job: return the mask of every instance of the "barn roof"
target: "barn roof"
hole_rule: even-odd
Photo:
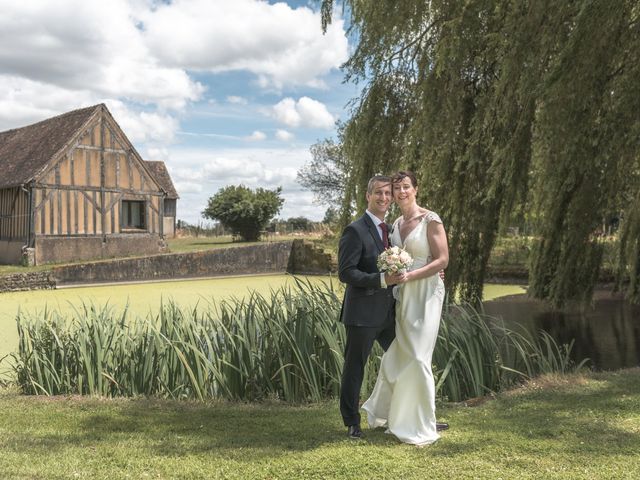
[[[179,197],[176,191],[168,171],[164,162],[160,161],[144,161],[148,169],[155,178],[160,185],[167,193],[167,198],[172,199],[178,199]]]
[[[17,186],[28,182],[62,150],[85,123],[102,107],[106,108],[103,104],[99,104],[65,113],[25,127],[0,132],[0,187]]]

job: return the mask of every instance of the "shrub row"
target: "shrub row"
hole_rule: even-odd
[[[83,305],[68,319],[49,309],[38,316],[18,314],[19,348],[12,362],[18,384],[26,394],[86,394],[110,396],[154,395],[175,398],[218,398],[236,400],[255,400],[267,397],[293,402],[317,401],[338,395],[343,359],[344,329],[338,321],[342,293],[331,284],[316,284],[296,279],[295,285],[278,289],[265,296],[255,293],[246,298],[236,298],[216,304],[203,301],[191,309],[183,309],[170,302],[162,305],[158,315],[145,318],[129,318],[127,311],[117,312],[106,306]],[[507,329],[469,306],[454,305],[444,312],[433,360],[438,393],[441,398],[456,401],[497,391],[523,379],[547,372],[566,371],[576,367],[570,361],[571,345],[558,346],[545,332],[534,338],[527,333]],[[377,345],[365,374],[364,395],[371,391],[382,353]]]

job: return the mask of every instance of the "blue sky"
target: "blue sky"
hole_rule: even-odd
[[[0,131],[23,126],[70,110],[104,102],[145,160],[165,160],[180,196],[177,217],[192,223],[199,222],[208,197],[226,185],[241,183],[250,187],[283,188],[284,205],[280,218],[303,215],[319,221],[327,207],[313,203],[313,195],[296,182],[296,171],[310,160],[309,146],[317,141],[335,135],[334,120],[347,118],[346,103],[358,93],[356,86],[344,83],[339,67],[347,58],[350,48],[339,11],[326,35],[322,35],[317,3],[291,0],[285,2],[250,0],[176,0],[168,3],[155,0],[31,0],[27,2],[0,1]]]

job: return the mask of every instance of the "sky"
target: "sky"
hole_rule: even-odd
[[[297,183],[296,172],[312,159],[308,147],[322,139],[335,136],[335,122],[348,116],[347,102],[358,94],[356,86],[344,83],[340,67],[347,59],[351,48],[339,10],[326,33],[322,34],[318,2],[301,0],[274,1],[248,0],[26,0],[0,0],[0,131],[21,127],[65,112],[104,102],[143,159],[165,161],[179,195],[177,217],[190,223],[207,222],[200,216],[208,198],[227,185],[283,189],[284,204],[279,218],[303,216],[321,221],[328,206],[315,203],[313,194]]]

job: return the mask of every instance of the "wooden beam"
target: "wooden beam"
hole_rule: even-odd
[[[62,202],[62,191],[58,189],[57,194],[57,232],[58,234],[62,234],[63,230],[62,225],[62,209],[63,211]]]
[[[77,149],[91,151],[102,151],[102,147],[93,146],[78,144],[75,148]],[[125,154],[126,156],[127,151],[123,149],[121,149],[105,147],[104,151],[108,153]]]
[[[106,198],[105,187],[106,183],[105,160],[105,126],[104,117],[101,115],[100,122],[100,144],[101,148],[99,153],[100,165],[100,202],[102,207],[101,212],[101,230],[106,240],[106,213],[104,210],[104,206],[106,202]]]
[[[82,191],[80,191],[84,196],[93,206],[95,210],[100,210],[100,208],[97,203],[95,199],[95,193],[97,192],[93,191],[91,192],[93,196],[89,195],[89,193]]]
[[[117,195],[116,194],[109,203],[107,207],[104,208],[103,212],[107,212],[111,210],[116,203],[121,199],[123,195],[121,194]]]
[[[73,150],[68,154],[70,165],[70,181],[71,185],[75,185],[75,165],[74,156]]]
[[[38,203],[33,211],[38,212],[44,206],[45,202],[49,200],[49,196],[50,198],[56,190],[51,190],[47,195],[46,190],[47,187],[44,187],[43,192],[42,190],[43,197],[39,203]]]
[[[124,193],[128,194],[160,197],[164,194],[161,192],[153,192],[129,189],[117,188],[106,188],[102,189],[99,187],[62,185],[58,185],[45,183],[34,184],[34,186],[39,188],[79,191],[92,191],[99,192],[103,191],[111,193]]]

